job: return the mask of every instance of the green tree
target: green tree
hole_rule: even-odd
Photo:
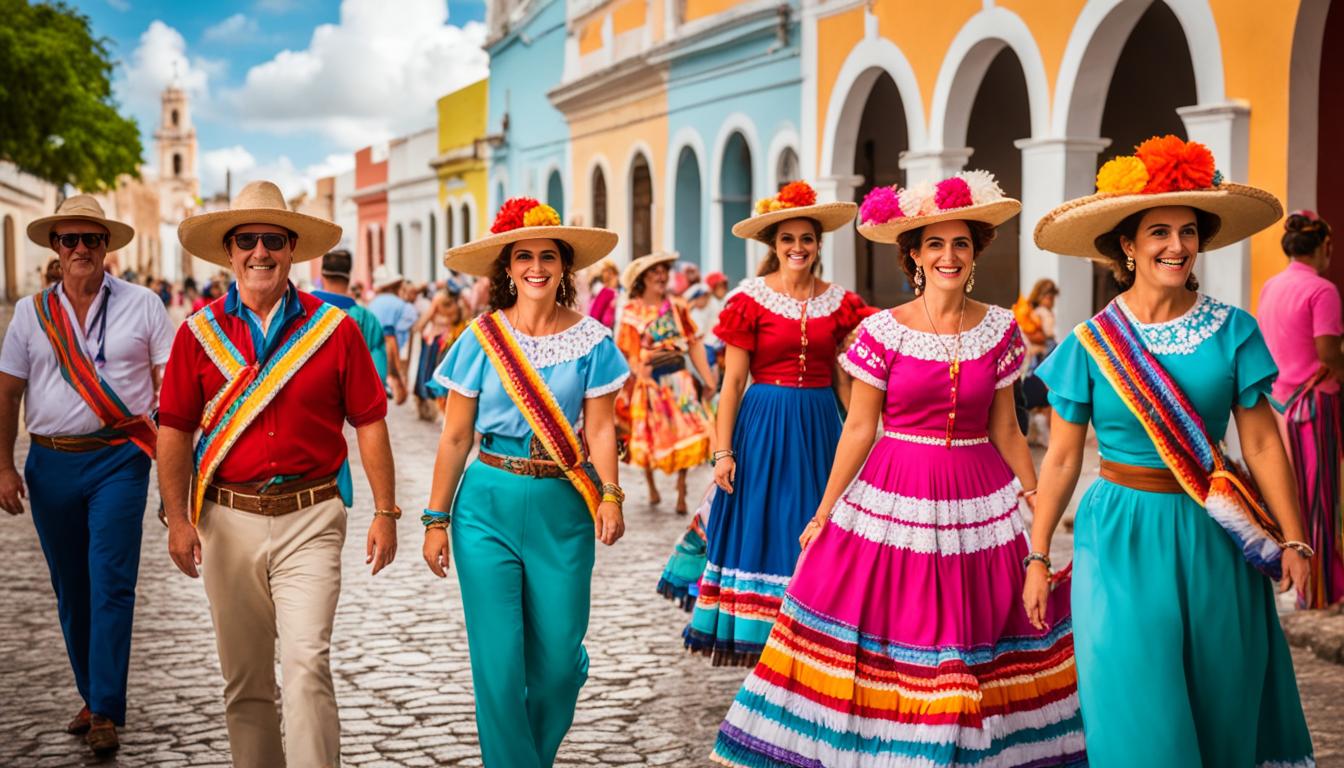
[[[24,171],[57,184],[70,184],[82,190],[101,190],[114,186],[119,174],[137,175],[143,149],[135,120],[120,115],[112,98],[110,81],[113,68],[105,39],[93,36],[88,18],[59,1],[31,4],[26,0],[0,0],[0,115],[0,158],[12,162]]]

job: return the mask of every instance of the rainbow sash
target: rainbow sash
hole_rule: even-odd
[[[156,424],[146,415],[134,415],[97,371],[96,367],[76,338],[73,327],[61,304],[55,285],[45,290],[34,299],[37,318],[51,345],[63,377],[105,426],[92,436],[105,438],[110,445],[132,442],[150,457],[154,459],[157,434]]]
[[[537,438],[553,461],[561,467],[573,486],[581,495],[594,519],[601,499],[600,489],[589,469],[581,440],[541,376],[531,364],[502,320],[499,311],[480,316],[471,326],[475,335],[491,362],[506,392],[521,412]]]
[[[1280,578],[1282,533],[1276,521],[1268,514],[1251,477],[1233,463],[1209,437],[1197,411],[1167,371],[1145,347],[1135,328],[1114,300],[1107,308],[1076,329],[1075,334],[1114,390],[1144,428],[1162,458],[1182,486],[1237,543],[1248,562],[1274,580]]]
[[[303,365],[333,333],[345,316],[343,311],[323,302],[305,323],[291,334],[263,365],[258,361],[249,363],[220,327],[212,304],[190,317],[187,322],[192,333],[226,379],[225,383],[203,408],[200,427],[202,435],[196,446],[192,523],[197,523],[203,506],[205,490],[235,442]]]

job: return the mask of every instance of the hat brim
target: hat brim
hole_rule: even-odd
[[[1270,226],[1282,216],[1283,210],[1279,200],[1268,192],[1248,185],[1225,183],[1212,189],[1149,194],[1096,194],[1066,202],[1046,214],[1038,223],[1034,232],[1034,242],[1042,249],[1062,254],[1081,257],[1109,264],[1111,260],[1097,248],[1096,240],[1111,231],[1130,215],[1156,207],[1183,206],[1197,209],[1217,216],[1220,221],[1219,228],[1202,246],[1202,251],[1212,251],[1238,242]]]
[[[338,244],[342,232],[341,227],[332,222],[305,214],[274,208],[252,208],[211,212],[188,217],[178,225],[178,238],[183,247],[195,257],[227,268],[231,266],[224,238],[230,230],[243,225],[266,224],[282,227],[296,233],[297,239],[291,260],[296,263],[322,257]]]
[[[679,260],[679,254],[675,252],[662,252],[648,255],[635,259],[627,265],[621,277],[621,284],[628,291],[633,290],[633,285],[644,273],[661,264],[669,264]]]
[[[550,239],[564,241],[574,252],[574,263],[571,268],[577,271],[592,265],[610,253],[618,243],[618,235],[610,230],[586,227],[562,226],[535,226],[518,228],[505,232],[491,235],[445,251],[444,263],[450,269],[478,276],[490,276],[495,262],[504,247],[515,242],[534,239]]]
[[[898,237],[905,232],[938,223],[952,220],[975,221],[997,227],[1017,216],[1021,209],[1021,202],[1009,197],[996,201],[944,211],[925,216],[901,217],[882,224],[859,224],[857,228],[859,233],[867,239],[882,243],[896,243]]]
[[[853,220],[858,210],[857,204],[850,202],[831,202],[807,206],[793,207],[751,216],[734,224],[731,231],[735,236],[745,239],[753,239],[771,245],[769,240],[762,237],[762,233],[772,225],[788,220],[801,218],[819,221],[823,232],[830,232],[840,228]]]
[[[97,224],[107,229],[110,235],[106,251],[112,252],[128,245],[134,237],[134,228],[119,221],[93,216],[56,214],[34,220],[27,226],[27,234],[30,240],[44,248],[51,248],[50,235],[57,223],[72,221],[85,221]]]

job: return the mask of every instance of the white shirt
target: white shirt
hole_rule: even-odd
[[[79,342],[91,360],[96,358],[101,344],[106,362],[98,367],[99,373],[133,414],[147,414],[156,406],[151,367],[166,364],[172,344],[172,332],[161,298],[146,288],[106,275],[103,285],[86,315],[86,327],[80,328],[73,308],[61,285],[56,289]],[[25,396],[25,424],[30,433],[51,436],[87,434],[103,428],[100,420],[62,375],[50,342],[39,324],[33,296],[18,301],[0,351],[0,371],[27,381]],[[107,301],[106,334],[103,338],[100,310]]]

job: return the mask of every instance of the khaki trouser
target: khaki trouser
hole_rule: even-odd
[[[330,641],[340,588],[340,556],[346,533],[346,512],[339,497],[283,516],[267,517],[206,502],[200,521],[204,585],[210,604],[225,687],[226,718],[233,763],[238,768],[323,768],[340,765],[340,735],[338,713],[330,667]],[[279,637],[285,734],[283,747],[275,696],[274,652]]]

